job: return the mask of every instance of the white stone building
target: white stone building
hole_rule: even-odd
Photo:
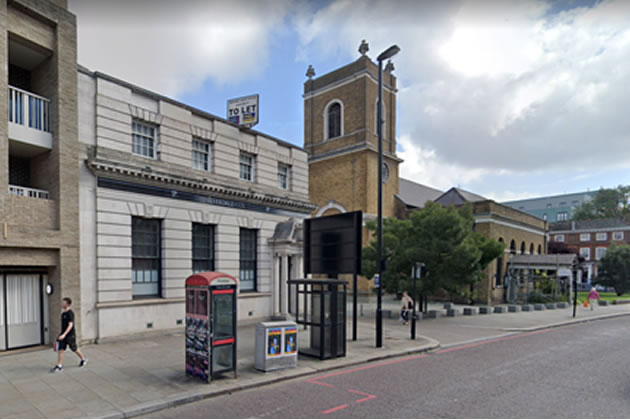
[[[81,340],[86,341],[156,329],[176,328],[184,318],[184,280],[195,271],[222,271],[239,278],[238,316],[240,321],[266,318],[288,312],[287,277],[300,275],[302,268],[301,221],[315,210],[308,200],[308,168],[306,152],[301,148],[253,130],[236,126],[221,118],[100,73],[79,68],[79,170],[81,278]]]

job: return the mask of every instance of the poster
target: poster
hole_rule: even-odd
[[[297,327],[284,327],[284,355],[297,354]]]
[[[267,357],[277,357],[282,355],[282,350],[281,346],[282,338],[282,328],[273,328],[267,330]]]

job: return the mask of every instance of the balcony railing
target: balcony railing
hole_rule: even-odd
[[[9,122],[45,132],[50,132],[50,101],[45,98],[15,87],[9,86],[8,92],[9,100]]]
[[[13,185],[9,185],[9,194],[12,195],[26,197],[44,199],[49,199],[49,195],[48,191],[31,188]]]

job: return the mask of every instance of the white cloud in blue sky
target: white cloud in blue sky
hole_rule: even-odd
[[[441,188],[458,185],[498,199],[575,191],[630,182],[630,152],[630,119],[626,117],[630,94],[630,2],[622,0],[597,2],[491,1],[436,1],[338,0],[330,2],[234,1],[229,3],[216,1],[139,1],[115,2],[116,7],[98,9],[93,2],[71,1],[71,9],[79,16],[79,58],[81,63],[222,115],[226,98],[254,92],[261,92],[261,130],[301,145],[302,141],[302,85],[307,64],[314,64],[318,76],[359,57],[356,50],[361,39],[369,41],[371,58],[394,42],[402,48],[395,61],[399,81],[398,114],[399,153],[405,160],[400,172],[407,178]]]

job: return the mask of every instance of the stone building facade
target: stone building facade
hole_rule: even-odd
[[[60,331],[59,305],[62,297],[71,297],[77,312],[81,309],[79,270],[77,124],[76,19],[68,10],[65,0],[1,0],[0,5],[0,58],[4,64],[0,69],[0,350],[50,343]],[[81,321],[77,318],[76,323],[79,331]]]
[[[262,319],[288,312],[287,278],[301,272],[302,245],[293,233],[315,207],[308,202],[308,176],[307,155],[303,149],[253,130],[236,126],[223,119],[106,75],[80,68],[79,77],[81,249],[83,337],[89,340],[156,329],[176,328],[184,317],[184,280],[195,271],[222,271],[239,279],[238,320]]]

